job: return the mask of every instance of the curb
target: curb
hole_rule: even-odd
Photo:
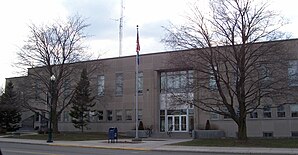
[[[128,150],[143,151],[152,151],[152,149],[144,148],[127,147],[117,147],[101,146],[91,146],[83,145],[67,144],[48,144],[46,145],[55,146],[71,147],[91,148],[102,149],[107,149],[122,150]]]
[[[296,155],[298,154],[297,150],[290,149],[285,149],[281,148],[281,150],[276,150],[276,148],[244,148],[230,147],[229,149],[225,148],[213,147],[209,147],[203,148],[205,147],[184,148],[172,148],[166,147],[162,148],[163,147],[154,149],[150,150],[152,151],[162,151],[166,152],[170,151],[175,152],[185,152],[204,153],[214,153],[219,154],[217,153],[230,154],[253,154],[276,155],[274,154],[281,155]]]
[[[158,147],[152,148],[149,147],[147,148],[143,146],[138,147],[122,146],[109,146],[81,144],[69,144],[61,142],[62,143],[41,143],[26,141],[8,141],[0,139],[0,142],[15,143],[23,144],[40,145],[56,146],[67,147],[76,147],[87,148],[102,149],[123,150],[147,151],[152,151],[173,152],[182,152],[213,153],[234,154],[266,154],[270,155],[274,154],[293,155],[297,155],[298,153],[298,149],[294,148],[295,149],[289,148],[255,148],[227,147],[229,148],[223,147],[188,147],[174,146],[162,145]]]

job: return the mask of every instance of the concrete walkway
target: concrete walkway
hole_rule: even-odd
[[[81,141],[55,141],[52,143],[47,143],[46,141],[42,140],[17,139],[11,138],[0,138],[0,142],[8,142],[19,143],[32,144],[45,145],[60,146],[83,147],[88,148],[109,149],[132,150],[155,151],[170,151],[193,152],[198,152],[221,153],[232,153],[255,154],[272,154],[293,155],[298,155],[298,149],[284,148],[262,148],[240,147],[204,147],[184,146],[168,145],[170,144],[192,140],[190,139],[145,139],[141,142],[134,142],[130,139],[124,139],[118,140],[118,143],[110,143],[106,140]]]

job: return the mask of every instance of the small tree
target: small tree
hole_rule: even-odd
[[[18,95],[14,92],[13,88],[14,88],[13,84],[11,81],[6,85],[5,90],[5,92],[3,93],[1,97],[0,116],[0,126],[2,130],[10,131],[14,131],[18,129],[19,127],[19,123],[21,120],[21,116],[19,104]]]
[[[89,113],[91,112],[91,108],[96,104],[92,102],[95,98],[96,97],[91,97],[91,89],[89,88],[90,84],[87,74],[87,70],[85,69],[83,69],[80,80],[77,85],[75,90],[73,99],[71,100],[72,106],[72,110],[70,111],[70,115],[72,118],[72,122],[75,128],[80,128],[82,133],[83,132],[85,127],[86,129],[89,122]]]

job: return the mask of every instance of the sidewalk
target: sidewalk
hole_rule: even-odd
[[[282,148],[260,148],[238,147],[202,147],[184,146],[168,145],[171,144],[185,141],[189,141],[191,139],[145,139],[141,142],[134,142],[130,139],[121,139],[116,143],[110,143],[106,140],[81,141],[55,141],[52,143],[47,143],[46,141],[42,140],[17,139],[10,138],[0,138],[0,141],[3,142],[23,143],[30,144],[45,145],[60,146],[83,147],[89,148],[108,149],[130,150],[151,151],[170,151],[193,152],[198,152],[221,153],[232,153],[255,154],[269,154],[298,155],[298,149]]]

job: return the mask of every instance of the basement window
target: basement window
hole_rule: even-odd
[[[292,137],[296,137],[297,139],[298,135],[298,131],[292,131],[291,134]]]
[[[263,132],[263,137],[266,138],[272,138],[273,136],[273,132]]]

